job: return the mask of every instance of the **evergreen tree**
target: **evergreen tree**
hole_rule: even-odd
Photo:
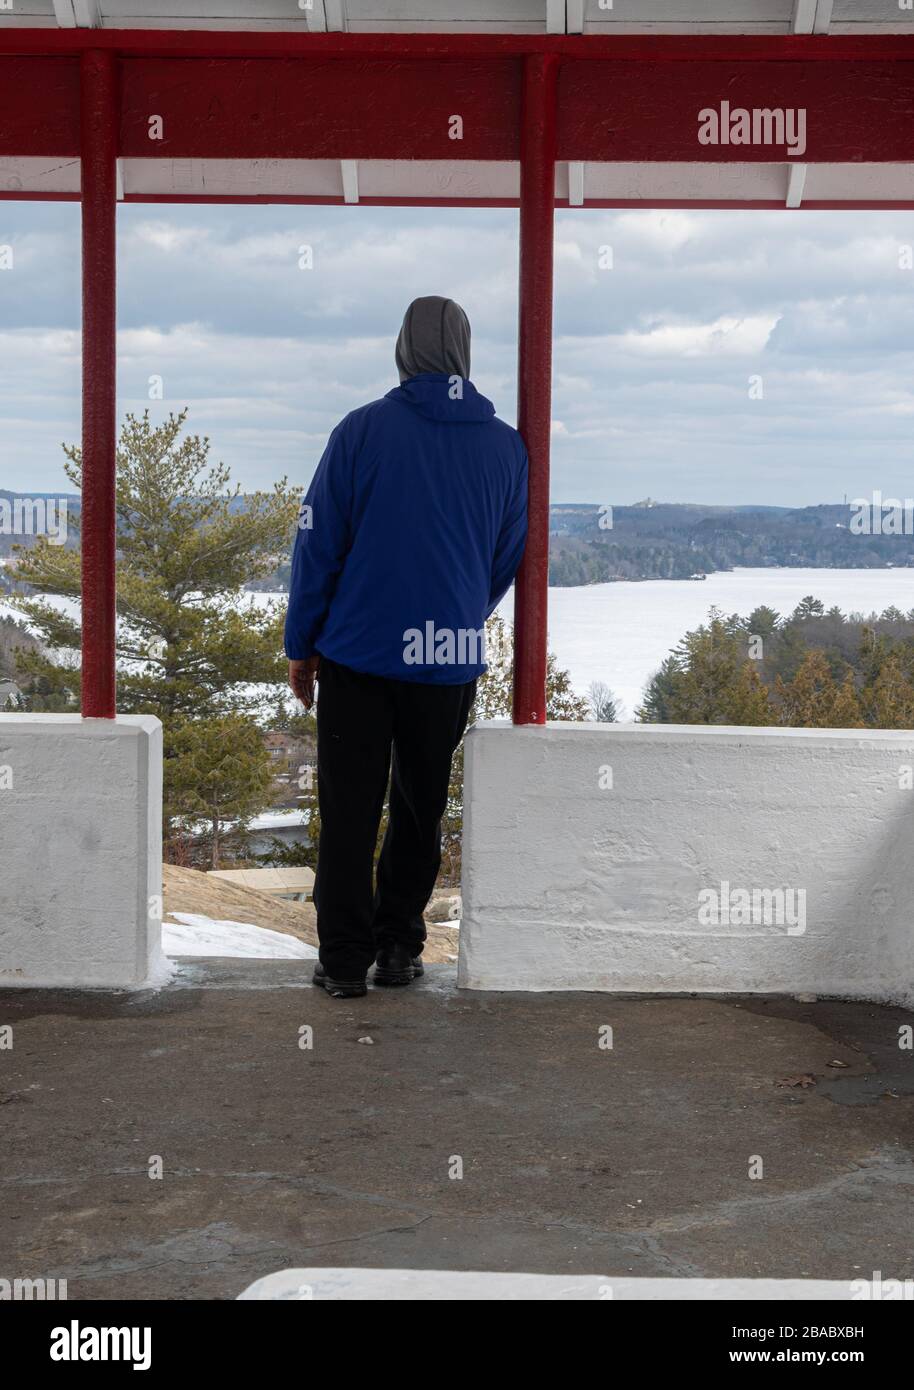
[[[164,725],[166,831],[177,803],[188,804],[187,767],[204,776],[209,756],[213,775],[225,773],[217,732],[240,727],[219,722],[232,714],[255,720],[263,707],[265,682],[276,697],[287,679],[282,649],[283,603],[256,606],[244,586],[273,572],[277,555],[291,547],[298,500],[283,480],[271,490],[243,496],[224,465],[210,463],[208,438],[184,433],[187,410],[153,426],[147,413],[125,417],[116,454],[117,577],[117,704],[120,712],[155,714]],[[41,599],[13,595],[12,601],[37,629],[46,650],[28,650],[18,660],[28,680],[29,699],[68,700],[79,693],[79,673],[64,661],[60,649],[78,649],[82,643],[79,619]],[[41,535],[28,550],[18,546],[12,577],[44,594],[79,601],[81,549],[52,545]],[[78,489],[82,482],[81,450],[65,445],[66,474]],[[250,764],[262,807],[269,804],[269,787]],[[212,724],[212,738],[199,725]]]
[[[651,721],[690,724],[765,724],[773,722],[773,713],[769,707],[767,690],[759,675],[758,664],[747,657],[747,637],[744,625],[738,618],[728,618],[711,608],[708,623],[687,634],[649,687],[638,717]],[[662,721],[655,718],[662,708]]]
[[[797,606],[792,616],[794,622],[804,621],[813,617],[823,616],[825,611],[823,602],[808,594],[803,598]]]
[[[825,728],[864,727],[861,708],[855,690],[853,672],[848,670],[840,683],[836,682],[824,653],[819,650],[810,650],[805,658],[792,682],[788,685],[778,676],[776,680],[776,688],[780,709],[780,723],[794,727]]]
[[[249,820],[269,803],[273,777],[271,764],[258,727],[251,719],[238,713],[199,721],[184,720],[173,729],[168,749],[165,806],[166,819],[192,833],[194,820],[206,821],[212,869],[219,869],[222,849],[228,837],[236,846],[242,840]]]
[[[122,712],[155,714],[165,722],[171,717],[200,717],[252,709],[261,699],[244,691],[244,683],[274,681],[279,688],[285,680],[282,640],[283,604],[254,607],[242,586],[271,572],[277,552],[290,546],[298,501],[282,481],[269,493],[254,493],[241,501],[240,487],[231,488],[228,468],[209,463],[209,439],[192,434],[181,438],[186,410],[153,427],[147,410],[140,419],[128,414],[117,452],[117,607],[118,708]],[[53,546],[41,535],[30,549],[19,548],[12,577],[46,594],[80,599],[80,548]],[[80,621],[40,599],[17,596],[12,600],[38,630],[47,648],[80,648]],[[61,667],[44,654],[29,653],[23,664],[27,673],[58,679]],[[65,472],[77,488],[82,482],[81,451],[67,446]],[[73,682],[73,671],[65,671],[65,682]]]
[[[635,711],[635,717],[639,722],[662,723],[673,722],[671,711],[680,668],[676,655],[670,654],[662,663],[645,690],[641,706]]]
[[[754,610],[744,621],[742,625],[750,635],[759,636],[765,639],[770,637],[777,629],[781,623],[780,615],[769,606],[761,605]]]
[[[862,696],[868,726],[881,729],[914,729],[914,685],[903,670],[901,654],[893,652],[883,661],[874,681],[864,689]]]

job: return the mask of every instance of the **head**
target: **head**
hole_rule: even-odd
[[[422,373],[443,373],[468,378],[470,374],[470,326],[465,312],[455,301],[437,296],[416,298],[407,309],[396,345],[396,362],[401,383]]]

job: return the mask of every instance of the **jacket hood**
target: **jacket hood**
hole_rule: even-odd
[[[470,377],[470,325],[464,310],[453,300],[438,296],[425,296],[413,300],[406,312],[396,345],[395,355],[400,382],[419,375],[431,373],[452,373],[465,378]]]
[[[495,417],[495,408],[492,402],[478,392],[470,380],[444,373],[425,373],[411,378],[387,393],[386,399],[396,401],[426,418],[451,423],[477,423]],[[455,390],[459,384],[460,396]]]

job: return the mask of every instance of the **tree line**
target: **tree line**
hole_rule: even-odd
[[[848,614],[808,596],[786,617],[763,605],[745,618],[711,609],[707,622],[686,634],[649,683],[636,718],[644,722],[832,728],[908,729],[914,727],[914,609],[906,614],[892,606],[879,615]]]

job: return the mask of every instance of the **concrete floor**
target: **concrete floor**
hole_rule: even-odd
[[[0,995],[0,1026],[13,1025],[13,1050],[0,1050],[0,1277],[67,1277],[70,1298],[231,1298],[261,1275],[289,1266],[346,1265],[678,1277],[914,1277],[914,1064],[897,1039],[910,1014],[872,1004],[756,998],[645,998],[582,994],[486,994],[457,992],[451,967],[436,966],[410,990],[372,991],[363,1001],[335,1001],[302,983],[304,962],[186,961],[176,982],[163,992],[128,995],[9,990]],[[602,1026],[613,1028],[613,1050],[599,1047]],[[304,1025],[313,1028],[313,1048],[298,1046]],[[763,1178],[748,1176],[754,1155],[762,1158]],[[148,1176],[155,1155],[162,1159],[163,1179]],[[448,1176],[461,1158],[463,1178]]]

